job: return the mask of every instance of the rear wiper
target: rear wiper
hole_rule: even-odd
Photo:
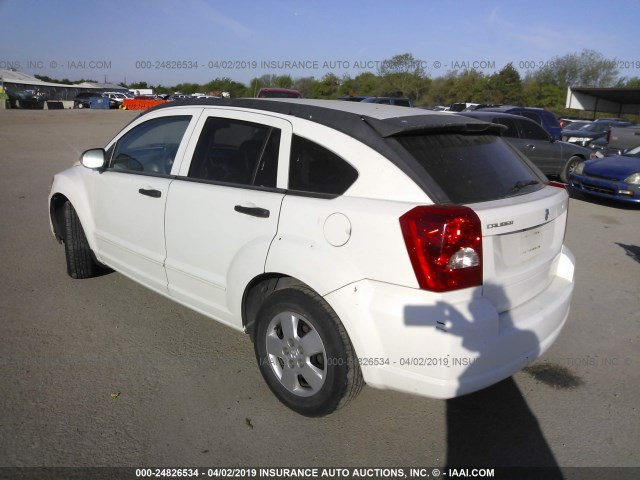
[[[523,188],[527,186],[535,185],[540,183],[536,180],[530,180],[526,181],[517,181],[513,187],[511,188],[510,193],[515,193],[519,191]]]

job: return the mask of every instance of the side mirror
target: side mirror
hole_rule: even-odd
[[[84,152],[81,156],[80,160],[81,164],[87,168],[92,169],[100,169],[104,168],[106,163],[105,158],[105,150],[101,148],[91,149]]]

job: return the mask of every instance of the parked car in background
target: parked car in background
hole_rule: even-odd
[[[632,125],[630,122],[614,119],[598,119],[578,129],[570,128],[563,130],[562,135],[563,140],[572,143],[583,146],[588,146],[592,141],[606,136],[610,127],[624,127]]]
[[[541,108],[513,106],[507,105],[485,107],[481,105],[475,110],[480,111],[489,111],[505,113],[522,116],[531,119],[539,125],[543,127],[546,132],[558,140],[562,140],[562,130],[556,116],[551,112]]]
[[[476,109],[483,104],[481,104],[468,102],[454,102],[449,105],[449,109],[447,110],[454,112],[461,112],[466,110],[471,111]]]
[[[405,97],[367,97],[360,101],[366,103],[371,103],[393,105],[397,106],[410,107],[414,107],[410,99]]]
[[[350,95],[347,95],[339,97],[338,96],[337,100],[346,101],[359,102],[367,98],[366,96]]]
[[[116,101],[120,106],[124,100],[128,98],[124,93],[118,92],[102,92],[102,95],[112,99]]]
[[[302,94],[297,90],[293,89],[277,88],[262,88],[257,92],[256,98],[302,98]]]
[[[567,141],[565,139],[565,131],[574,130],[578,130],[593,122],[589,120],[577,120],[575,121],[569,122],[568,124],[562,125],[562,121],[560,121],[560,123],[562,127],[562,135],[563,141]]]
[[[90,108],[90,99],[93,97],[100,97],[101,95],[95,92],[80,92],[74,99],[74,108]]]
[[[609,156],[587,161],[577,166],[570,176],[569,188],[572,192],[616,200],[629,203],[640,204],[640,146],[628,151],[623,155]]]
[[[471,112],[462,112],[458,115],[462,115],[493,123],[501,124],[507,127],[503,135],[512,145],[525,155],[545,174],[551,176],[559,176],[564,183],[568,182],[569,175],[578,164],[590,158],[593,152],[586,148],[559,141],[549,134],[538,124],[530,119],[515,115],[483,109]]]
[[[621,155],[630,149],[640,145],[640,126],[635,125],[624,127],[611,127],[607,133],[605,140],[605,144],[602,152],[605,156],[612,155]]]
[[[413,107],[413,104],[409,98],[403,97],[390,97],[368,96],[362,96],[348,95],[346,96],[342,96],[337,98],[337,100],[355,102],[372,103],[392,105],[409,107]]]
[[[272,392],[289,408],[308,416],[327,415],[356,396],[365,381],[372,386],[440,398],[460,396],[494,384],[532,362],[553,344],[568,317],[574,283],[574,258],[563,242],[567,221],[568,196],[565,190],[548,184],[546,178],[499,135],[501,127],[467,117],[385,105],[320,100],[197,99],[171,102],[147,111],[127,125],[105,148],[85,151],[79,163],[54,177],[49,198],[50,223],[56,239],[64,244],[67,271],[72,278],[91,278],[103,264],[159,293],[251,336],[259,369]]]
[[[108,98],[109,108],[111,109],[115,109],[119,108],[120,104],[119,102],[112,98],[110,98],[106,95],[96,92],[80,92],[74,99],[74,108],[91,108],[91,98]]]

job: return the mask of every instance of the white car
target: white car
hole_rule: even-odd
[[[554,342],[567,318],[574,284],[574,258],[564,245],[568,200],[566,190],[550,185],[542,173],[498,135],[502,127],[470,118],[392,106],[352,102],[300,100],[219,99],[178,101],[149,110],[124,128],[104,149],[88,150],[75,166],[54,176],[49,202],[52,232],[65,247],[68,273],[73,278],[91,277],[104,265],[196,311],[251,335],[259,367],[269,387],[285,405],[306,416],[326,415],[353,399],[364,384],[445,399],[476,391],[512,375],[544,352]]]
[[[128,98],[123,94],[125,93],[117,92],[103,92],[102,95],[112,99],[116,101],[121,104],[122,104],[123,100]]]

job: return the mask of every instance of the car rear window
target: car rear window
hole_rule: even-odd
[[[293,191],[334,196],[341,195],[354,183],[358,176],[357,170],[339,156],[316,143],[301,137],[294,135],[292,140],[289,179],[289,189]]]
[[[450,202],[461,204],[490,201],[530,192],[543,187],[545,179],[540,177],[503,139],[494,135],[460,134],[436,134],[397,137],[398,142],[411,154],[448,197]]]

